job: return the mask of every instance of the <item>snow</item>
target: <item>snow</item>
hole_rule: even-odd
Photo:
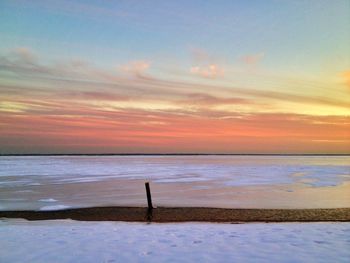
[[[61,210],[65,209],[70,208],[70,206],[62,205],[53,205],[51,206],[44,206],[39,209],[42,211],[50,211],[57,210]]]
[[[44,202],[57,202],[57,200],[52,198],[48,198],[46,199],[40,199],[37,201]]]
[[[266,224],[262,223],[246,224],[183,223],[179,224],[153,224],[114,222],[81,222],[69,220],[45,221],[28,222],[23,220],[0,220],[0,262],[350,262],[350,223],[280,223]]]

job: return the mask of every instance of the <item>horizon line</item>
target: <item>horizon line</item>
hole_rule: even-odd
[[[0,153],[0,156],[350,156],[350,153]]]

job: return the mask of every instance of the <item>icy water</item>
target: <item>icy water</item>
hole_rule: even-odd
[[[31,209],[49,210],[70,207],[79,207],[113,205],[146,206],[144,182],[150,180],[153,202],[157,206],[196,206],[242,208],[317,208],[350,207],[350,156],[31,156],[13,157],[1,156],[0,161],[0,210]]]

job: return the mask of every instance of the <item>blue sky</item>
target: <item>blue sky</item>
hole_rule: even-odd
[[[14,46],[28,46],[39,51],[45,57],[81,57],[108,66],[119,61],[125,62],[131,59],[145,59],[167,57],[173,58],[180,63],[188,62],[191,48],[201,48],[216,56],[225,58],[226,61],[235,62],[240,56],[262,52],[266,54],[264,62],[270,68],[285,68],[289,70],[297,69],[313,72],[324,71],[325,63],[332,63],[335,69],[349,67],[349,60],[343,57],[350,56],[348,46],[350,42],[349,23],[349,1],[343,1],[139,1],[1,1],[0,31],[4,38],[0,46],[3,51]]]

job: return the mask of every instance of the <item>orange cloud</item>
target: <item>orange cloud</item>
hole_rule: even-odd
[[[343,72],[342,71],[341,76],[345,85],[350,88],[350,70],[348,70]]]
[[[128,109],[118,110],[106,110],[76,102],[62,101],[61,103],[49,105],[45,108],[20,112],[0,112],[1,127],[0,134],[1,151],[8,152],[28,149],[37,152],[44,152],[48,149],[52,152],[62,151],[71,152],[198,152],[262,152],[266,153],[273,152],[285,153],[298,152],[313,152],[346,153],[350,145],[350,122],[349,117],[331,116],[315,116],[292,114],[244,114],[220,112],[215,112],[205,109],[195,114],[176,111],[161,111]]]

